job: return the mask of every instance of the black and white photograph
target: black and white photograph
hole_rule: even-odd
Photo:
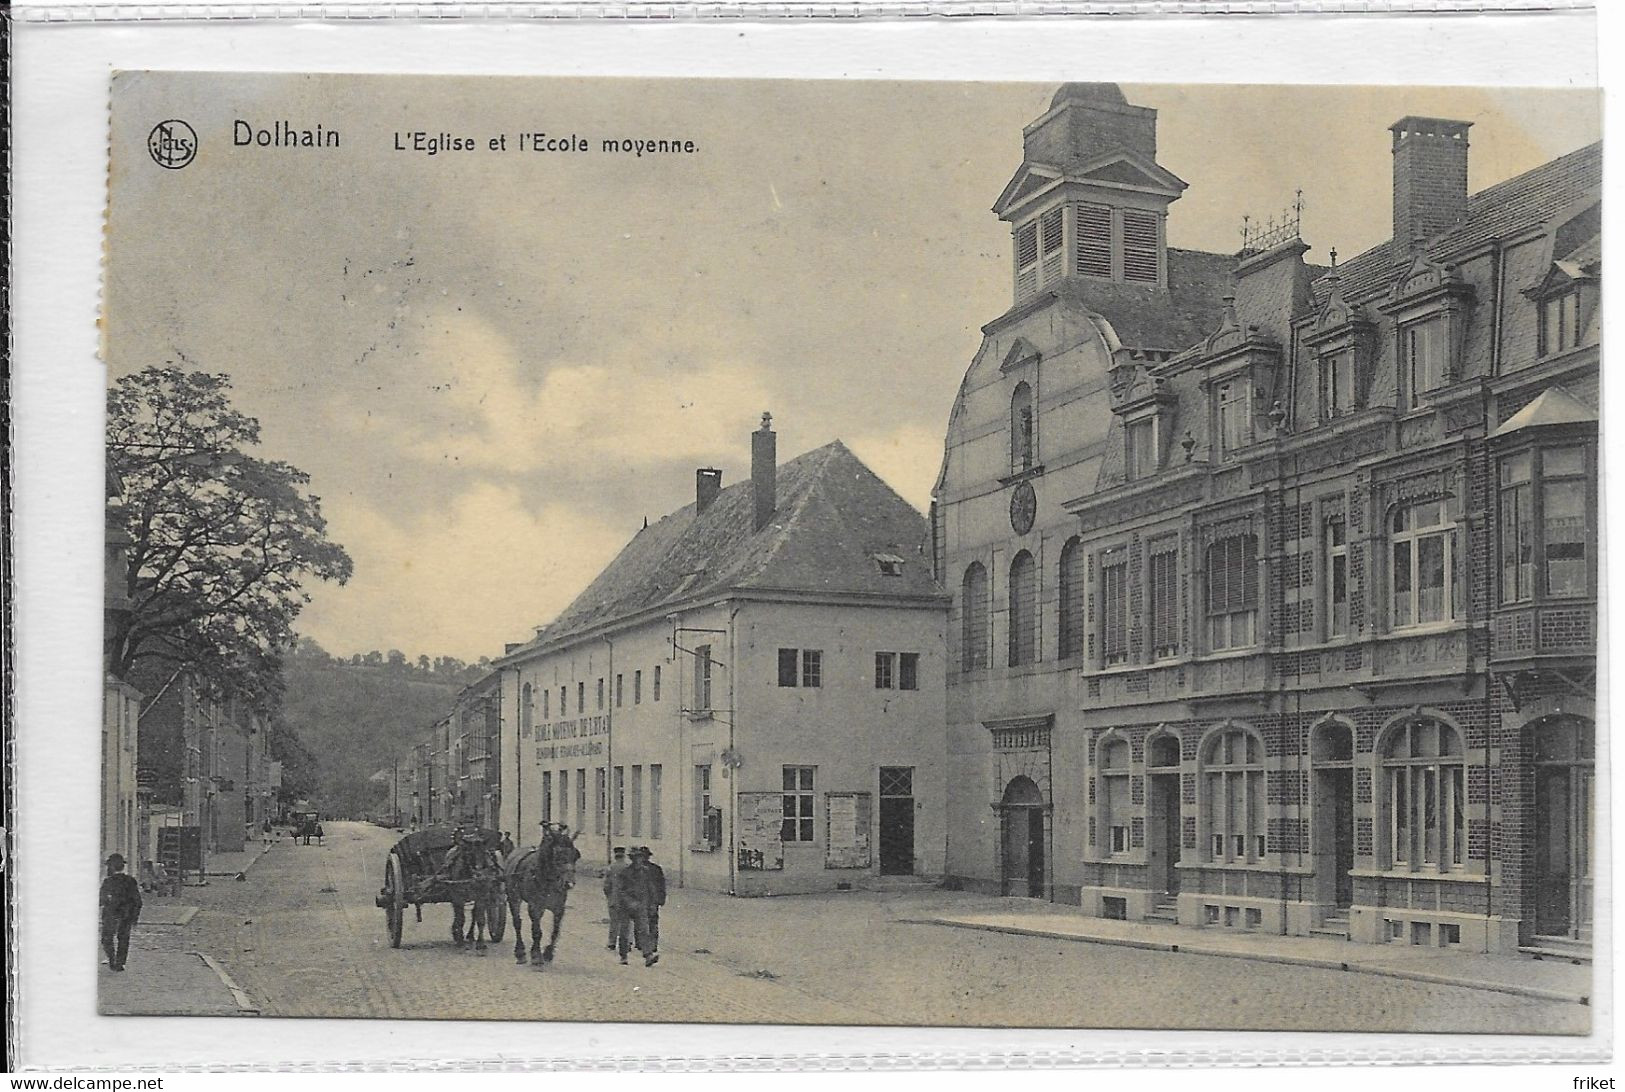
[[[1601,104],[1597,91],[1468,87],[386,75],[128,70],[112,73],[101,332],[107,387],[99,934],[96,1006],[101,1015],[1583,1036],[1592,1033],[1593,949],[1610,935],[1595,885],[1606,774],[1598,768]]]

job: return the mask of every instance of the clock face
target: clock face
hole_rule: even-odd
[[[1036,496],[1031,483],[1025,481],[1018,484],[1013,491],[1010,502],[1010,519],[1013,530],[1018,534],[1025,534],[1032,529],[1036,512]]]

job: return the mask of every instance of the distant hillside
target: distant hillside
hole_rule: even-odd
[[[448,713],[459,689],[482,675],[485,668],[448,657],[431,660],[421,656],[415,665],[398,652],[360,654],[348,658],[331,656],[307,638],[284,660],[285,691],[280,716],[315,758],[318,787],[313,799],[324,812],[361,815],[376,802],[377,786],[368,779],[406,753],[434,722]]]

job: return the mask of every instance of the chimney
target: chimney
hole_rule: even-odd
[[[761,428],[753,433],[751,439],[751,470],[754,500],[754,528],[758,531],[765,527],[772,517],[776,508],[776,437],[771,427],[771,413],[763,412]]]
[[[1419,244],[1451,228],[1466,217],[1468,194],[1468,130],[1472,123],[1454,120],[1409,116],[1389,127],[1393,135],[1393,240],[1397,246],[1418,249]]]
[[[714,468],[701,468],[696,470],[696,514],[704,513],[721,491],[721,470]]]

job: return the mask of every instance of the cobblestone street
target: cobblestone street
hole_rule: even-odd
[[[1590,1026],[1590,1008],[1478,990],[1268,963],[946,928],[909,921],[941,912],[977,910],[998,901],[923,888],[767,899],[739,899],[675,889],[663,918],[661,963],[622,967],[605,948],[604,910],[596,879],[584,872],[570,904],[556,962],[544,972],[514,965],[511,932],[482,959],[451,947],[449,907],[427,906],[421,924],[408,913],[402,949],[389,948],[382,912],[372,905],[386,852],[398,834],[363,824],[331,823],[325,846],[275,845],[241,882],[217,879],[177,900],[201,908],[186,926],[143,926],[141,944],[212,955],[263,1015],[618,1021],[810,1023],[1582,1033]],[[131,971],[103,991],[104,1012],[174,1012],[178,1007],[142,993],[143,963],[132,956]],[[196,1012],[218,1014],[231,995],[220,987],[200,991]]]

